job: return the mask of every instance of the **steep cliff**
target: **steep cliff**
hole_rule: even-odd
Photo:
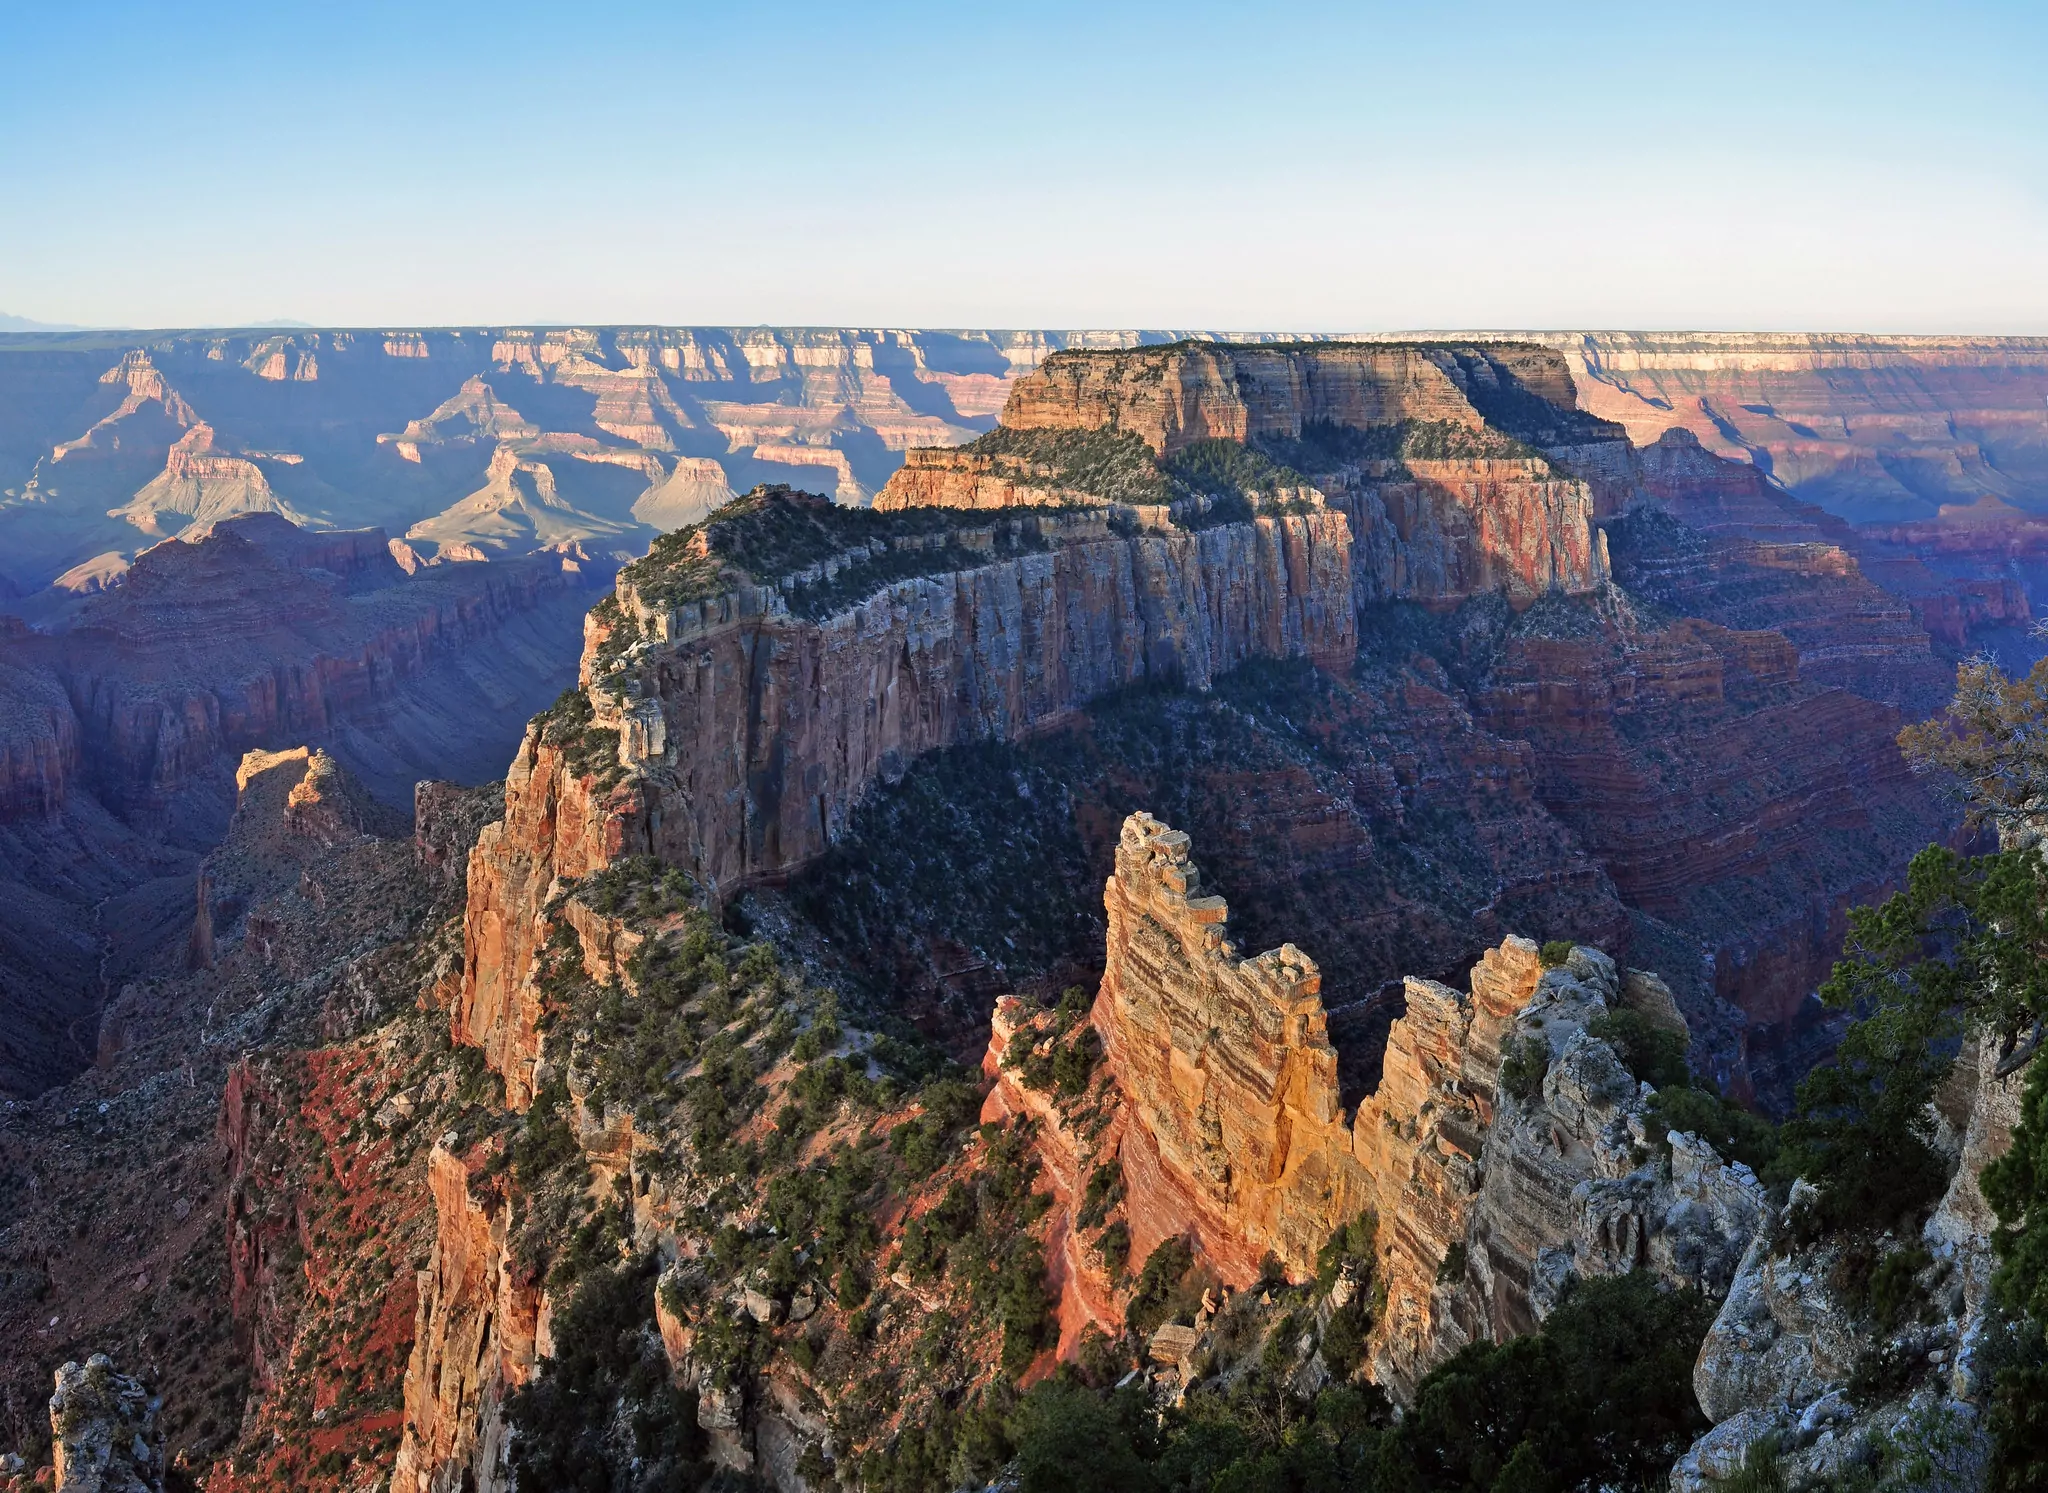
[[[487,836],[472,867],[470,960],[455,1030],[494,1055],[515,1095],[526,1093],[529,1038],[517,1035],[539,906],[556,878],[580,875],[626,853],[650,853],[721,890],[784,872],[824,852],[870,785],[901,774],[918,754],[961,741],[1011,739],[1067,721],[1089,699],[1138,683],[1202,687],[1245,658],[1303,656],[1342,666],[1356,645],[1349,595],[1349,536],[1342,517],[1316,510],[1185,532],[1168,523],[1120,534],[1103,513],[1009,516],[988,527],[956,529],[946,514],[879,515],[841,509],[786,491],[762,490],[621,574],[615,610],[596,613],[586,667],[591,702],[530,732],[509,780],[505,828]]]
[[[437,1215],[433,1256],[419,1278],[419,1306],[405,1378],[405,1427],[392,1474],[392,1486],[408,1493],[445,1493],[459,1486],[490,1493],[502,1487],[498,1444],[503,1399],[532,1373],[540,1301],[537,1283],[519,1281],[507,1260],[508,1199],[485,1183],[480,1185],[473,1166],[437,1145],[428,1158],[427,1173]]]
[[[1243,959],[1227,938],[1227,903],[1203,887],[1185,836],[1140,813],[1126,820],[1106,896],[1109,949],[1095,1015],[1109,1065],[1130,1109],[1120,1148],[1133,1255],[1143,1260],[1166,1238],[1191,1230],[1206,1259],[1233,1285],[1250,1284],[1269,1250],[1296,1274],[1312,1270],[1316,1252],[1336,1228],[1375,1201],[1370,1171],[1357,1159],[1338,1097],[1337,1055],[1329,1040],[1316,964],[1292,945]]]
[[[1228,906],[1203,883],[1185,836],[1140,813],[1127,819],[1106,894],[1109,951],[1092,1015],[1114,1096],[1107,1125],[1092,1131],[1021,1077],[1017,1046],[1042,1044],[1046,1033],[1015,1002],[1004,1006],[984,1069],[996,1082],[984,1116],[1036,1118],[1039,1154],[1051,1181],[1064,1347],[1091,1322],[1115,1332],[1129,1288],[1083,1239],[1096,1167],[1113,1164],[1120,1227],[1133,1264],[1178,1239],[1227,1287],[1316,1275],[1355,1219],[1374,1233],[1375,1306],[1367,1357],[1374,1380],[1405,1401],[1426,1372],[1469,1342],[1500,1341],[1536,1330],[1572,1280],[1649,1269],[1665,1280],[1720,1295],[1763,1214],[1760,1184],[1694,1137],[1650,1133],[1650,1086],[1635,1081],[1602,1033],[1604,1017],[1625,1007],[1682,1032],[1684,1023],[1662,981],[1580,946],[1559,966],[1545,969],[1532,942],[1511,936],[1471,969],[1469,992],[1410,977],[1376,1090],[1346,1116],[1314,962],[1290,944],[1246,960],[1228,939]],[[1510,1080],[1504,1061],[1512,1054],[1523,1076]]]
[[[1152,482],[1158,503],[1213,486],[1216,442],[1257,463],[1285,462],[1278,479],[1324,496],[1352,520],[1358,601],[1409,598],[1438,602],[1501,589],[1522,598],[1586,590],[1606,575],[1604,548],[1594,527],[1594,488],[1553,468],[1527,439],[1623,445],[1619,429],[1579,414],[1563,360],[1534,347],[1334,343],[1271,346],[1183,343],[1162,348],[1056,354],[1014,385],[997,431],[962,448],[914,451],[875,502],[884,509],[928,505],[981,509],[1111,500]],[[1160,476],[1144,472],[1148,452]]]
[[[0,933],[0,983],[9,995],[0,1024],[0,1088],[32,1093],[91,1059],[98,1008],[138,968],[187,937],[195,857],[220,841],[233,810],[240,753],[312,739],[392,804],[406,805],[420,776],[497,777],[531,714],[567,682],[588,596],[576,563],[565,555],[498,566],[442,567],[408,576],[381,531],[305,532],[275,515],[244,515],[152,549],[111,589],[77,598],[51,631],[0,625],[0,884],[10,885],[17,914]]]

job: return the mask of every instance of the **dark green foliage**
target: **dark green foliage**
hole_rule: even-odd
[[[1172,1317],[1182,1282],[1193,1266],[1193,1251],[1186,1239],[1175,1236],[1162,1241],[1147,1259],[1136,1280],[1126,1310],[1126,1323],[1131,1331],[1146,1337]]]
[[[2001,1322],[1994,1315],[1985,1341],[1985,1371],[1995,1386],[1989,1418],[1994,1450],[1988,1485],[1995,1493],[2048,1493],[2048,1350],[2038,1318]]]
[[[1024,1395],[1008,1423],[1009,1435],[1018,1448],[1019,1493],[1148,1493],[1157,1486],[1151,1469],[1136,1448],[1145,1439],[1143,1395],[1129,1390],[1106,1399],[1084,1388],[1054,1379]]]
[[[873,1254],[878,1240],[872,1211],[879,1200],[877,1171],[872,1161],[858,1151],[841,1146],[818,1164],[770,1179],[762,1214],[784,1240],[807,1250],[812,1260],[807,1268],[828,1279],[859,1267]]]
[[[1820,993],[1829,1006],[1858,1012],[1832,1063],[1816,1070],[1801,1083],[1795,1115],[1782,1129],[1781,1171],[1804,1176],[1822,1188],[1813,1223],[1824,1232],[1886,1229],[1911,1220],[1932,1202],[1946,1182],[1946,1168],[1933,1147],[1929,1102],[1948,1065],[1965,1009],[1995,1032],[2014,1029],[2028,999],[2048,1011],[2048,982],[2033,951],[2047,945],[2040,860],[2031,853],[1962,858],[1942,847],[1929,847],[1910,864],[1907,888],[1877,907],[1852,910],[1845,955]]]
[[[1351,1302],[1332,1312],[1323,1332],[1320,1348],[1325,1364],[1332,1376],[1340,1382],[1350,1379],[1364,1362],[1366,1342],[1372,1323],[1362,1297],[1355,1297]]]
[[[711,1470],[702,1462],[703,1438],[696,1424],[696,1395],[672,1387],[665,1357],[651,1330],[656,1263],[650,1258],[613,1269],[591,1272],[553,1319],[554,1355],[544,1360],[535,1379],[508,1398],[506,1414],[514,1430],[512,1461],[521,1487],[542,1491],[576,1490],[580,1493],[681,1493],[704,1486]]]
[[[1594,1018],[1587,1028],[1590,1035],[1607,1042],[1636,1079],[1649,1082],[1654,1088],[1681,1087],[1691,1082],[1687,1059],[1688,1042],[1686,1036],[1653,1023],[1640,1012],[1623,1007]]]
[[[943,1163],[954,1141],[972,1118],[979,1101],[974,1089],[959,1079],[943,1079],[926,1085],[919,1093],[923,1114],[894,1126],[889,1137],[889,1151],[900,1159],[907,1174],[915,1180],[927,1177]]]
[[[1695,1294],[1663,1292],[1645,1272],[1574,1285],[1538,1334],[1497,1345],[1472,1344],[1429,1375],[1418,1389],[1415,1406],[1390,1439],[1378,1487],[1483,1491],[1500,1487],[1511,1466],[1519,1476],[1505,1486],[1547,1490],[1661,1487],[1673,1460],[1706,1425],[1692,1393],[1693,1360],[1713,1316],[1713,1305]]]
[[[1225,523],[1250,521],[1255,512],[1276,513],[1308,511],[1311,505],[1306,499],[1278,499],[1278,491],[1309,486],[1307,477],[1289,467],[1276,463],[1259,449],[1234,440],[1212,439],[1193,443],[1178,452],[1164,464],[1179,493],[1204,499],[1179,520],[1186,527],[1198,529]]]
[[[1868,1297],[1871,1318],[1881,1331],[1888,1332],[1921,1313],[1927,1302],[1927,1295],[1914,1278],[1932,1264],[1932,1257],[1926,1249],[1916,1243],[1889,1250],[1878,1262],[1870,1278]]]
[[[962,448],[977,455],[1008,459],[1001,467],[1028,485],[1070,489],[1104,501],[1131,504],[1164,504],[1172,500],[1173,491],[1145,440],[1134,434],[1111,430],[1057,431],[997,427]]]
[[[2029,1069],[2019,1123],[2015,1126],[2009,1151],[1982,1171],[1981,1187],[2000,1220],[1994,1241],[2001,1261],[1994,1284],[2003,1303],[2039,1322],[2048,1322],[2048,1062],[2036,1059]]]
[[[1500,1077],[1501,1085],[1506,1091],[1525,1104],[1539,1097],[1549,1068],[1550,1050],[1546,1040],[1536,1034],[1513,1037],[1504,1045]]]
[[[1957,1033],[1972,1027],[2016,1064],[2048,1015],[2048,865],[2033,847],[1965,858],[1937,845],[1913,859],[1906,888],[1877,907],[1852,910],[1846,954],[1822,992],[1829,1004],[1858,1012],[1835,1060],[1801,1084],[1798,1111],[1785,1127],[1779,1174],[1803,1174],[1822,1185],[1819,1206],[1797,1223],[1802,1232],[1840,1235],[1853,1291],[1859,1255],[1870,1261],[1862,1294],[1874,1319],[1903,1315],[1915,1304],[1914,1257],[1901,1251],[1875,1259],[1872,1239],[1886,1229],[1913,1223],[1943,1187],[1946,1171],[1933,1147],[1927,1103],[1944,1073]],[[2018,1329],[2036,1344],[2048,1296],[2048,1182],[2048,1067],[2035,1061],[2009,1152],[1982,1172],[1982,1187],[2000,1222],[1992,1240],[2001,1262],[1993,1284],[1999,1301],[2023,1316]],[[1994,1385],[1994,1486],[2016,1489],[2043,1486],[2048,1423],[2038,1408],[2048,1381],[2036,1352],[1987,1371]],[[1854,1390],[1870,1400],[1896,1395],[1919,1370],[1901,1355],[1881,1349],[1856,1366]],[[2001,751],[1987,748],[1983,761],[1968,765],[1994,800]],[[2033,720],[2014,751],[2031,754],[2039,721]]]
[[[1568,940],[1550,940],[1541,945],[1539,952],[1539,961],[1545,969],[1561,967],[1568,962],[1573,951],[1573,944]]]
[[[994,1264],[994,1273],[982,1292],[992,1300],[1002,1331],[1000,1362],[1004,1374],[1012,1379],[1021,1374],[1043,1350],[1057,1340],[1057,1327],[1045,1286],[1046,1266],[1042,1249],[1037,1240],[1025,1235],[1013,1239],[1008,1248]]]
[[[601,787],[608,787],[622,779],[624,771],[618,760],[619,733],[617,729],[595,726],[593,707],[582,689],[574,687],[564,691],[550,707],[536,718],[541,727],[542,743],[558,748],[574,773],[595,779]]]
[[[1760,1176],[1773,1167],[1778,1148],[1777,1130],[1770,1121],[1741,1108],[1706,1088],[1673,1086],[1660,1088],[1649,1103],[1649,1127],[1658,1145],[1664,1146],[1671,1131],[1694,1133],[1709,1144],[1724,1158],[1744,1163]]]
[[[515,1176],[521,1187],[531,1190],[544,1177],[566,1163],[582,1161],[582,1152],[566,1112],[570,1103],[565,1081],[557,1077],[537,1091],[510,1152]]]
[[[1923,1372],[1925,1367],[1922,1354],[1907,1345],[1879,1340],[1860,1353],[1852,1367],[1847,1390],[1849,1397],[1859,1405],[1869,1406],[1881,1404],[1903,1395]]]
[[[1378,1224],[1376,1212],[1369,1208],[1335,1231],[1318,1252],[1316,1278],[1318,1293],[1328,1294],[1348,1264],[1361,1289],[1370,1281],[1374,1258],[1374,1246]]]
[[[1422,1381],[1414,1411],[1396,1427],[1377,1388],[1335,1385],[1308,1404],[1284,1388],[1301,1319],[1291,1315],[1268,1338],[1273,1362],[1234,1376],[1228,1390],[1198,1390],[1154,1427],[1119,1396],[1102,1397],[1057,1378],[1031,1390],[1008,1423],[1026,1488],[1112,1487],[1170,1493],[1352,1493],[1488,1493],[1517,1488],[1544,1493],[1661,1488],[1672,1460],[1705,1425],[1691,1393],[1691,1364],[1713,1312],[1698,1296],[1663,1293],[1646,1275],[1589,1282],[1572,1290],[1537,1336],[1468,1348]],[[1322,1335],[1324,1361],[1340,1376],[1356,1367],[1367,1321],[1339,1313]]]
[[[886,557],[890,540],[941,535],[960,524],[959,512],[921,507],[889,512],[838,505],[826,498],[775,484],[757,487],[700,522],[656,539],[647,555],[622,573],[644,599],[666,607],[712,598],[730,587],[738,574],[772,583],[861,545],[880,544]],[[941,548],[921,551],[944,559]]]
[[[1468,1251],[1464,1240],[1457,1240],[1450,1245],[1437,1269],[1436,1278],[1439,1285],[1456,1285],[1464,1280],[1468,1265]]]
[[[1732,1477],[1716,1485],[1716,1493],[1788,1493],[1788,1484],[1779,1460],[1779,1450],[1775,1437],[1767,1437],[1749,1446],[1742,1466]]]
[[[1103,1261],[1106,1271],[1112,1280],[1120,1279],[1129,1265],[1130,1237],[1128,1226],[1123,1220],[1117,1220],[1106,1227],[1094,1246]]]
[[[1360,428],[1337,425],[1328,421],[1307,420],[1299,440],[1265,439],[1258,444],[1272,459],[1310,474],[1331,472],[1352,463],[1404,463],[1411,460],[1507,460],[1540,459],[1541,453],[1520,441],[1492,429],[1451,421],[1408,420]]]
[[[939,1203],[905,1225],[901,1254],[902,1263],[915,1279],[932,1279],[944,1272],[948,1247],[971,1234],[978,1220],[979,1210],[976,1194],[962,1183],[958,1181],[951,1183]]]

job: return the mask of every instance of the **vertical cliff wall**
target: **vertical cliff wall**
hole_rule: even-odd
[[[655,575],[639,566],[621,576],[618,624],[642,640],[617,657],[603,625],[592,636],[591,723],[578,751],[550,745],[546,728],[531,730],[508,779],[506,821],[486,832],[471,863],[466,972],[453,1027],[458,1039],[484,1048],[517,1102],[527,1092],[535,1047],[528,982],[539,913],[551,887],[628,854],[647,853],[688,870],[715,893],[787,871],[825,850],[862,794],[927,751],[964,741],[1012,739],[1062,723],[1088,702],[1119,688],[1154,683],[1201,687],[1247,658],[1305,656],[1342,669],[1356,648],[1348,529],[1342,516],[1318,510],[1193,531],[1113,532],[1102,513],[1008,520],[1029,527],[1023,552],[936,573],[887,582],[814,618],[791,609],[839,576],[822,567],[763,583],[742,576],[714,597],[679,603],[660,594]],[[768,499],[778,523],[810,502],[785,495]]]
[[[1371,1174],[1359,1163],[1339,1100],[1336,1052],[1329,1040],[1317,966],[1291,944],[1244,959],[1227,937],[1228,904],[1203,886],[1185,835],[1142,813],[1126,819],[1107,887],[1108,953],[1094,1017],[1128,1109],[1121,1154],[1134,1259],[1142,1260],[1165,1238],[1191,1231],[1205,1258],[1234,1284],[1252,1282],[1269,1250],[1298,1275],[1312,1269],[1316,1252],[1335,1228],[1375,1201]]]
[[[1132,350],[1057,353],[1013,385],[997,431],[965,447],[913,451],[876,500],[883,509],[929,504],[975,509],[1106,501],[1148,479],[1165,500],[1207,480],[1180,467],[1202,442],[1228,441],[1286,462],[1351,519],[1359,603],[1398,599],[1440,602],[1500,590],[1525,601],[1555,590],[1583,593],[1607,577],[1606,556],[1593,522],[1597,488],[1550,464],[1537,446],[1570,439],[1592,459],[1610,447],[1627,450],[1620,428],[1579,414],[1567,365],[1555,352],[1535,347],[1339,343],[1255,346],[1201,342]],[[1163,476],[1136,474],[1131,451],[1111,452],[1120,441],[1151,453]]]
[[[1270,1252],[1298,1279],[1314,1272],[1318,1252],[1337,1230],[1369,1210],[1376,1219],[1375,1267],[1382,1296],[1369,1346],[1372,1377],[1403,1400],[1427,1372],[1468,1342],[1501,1340],[1536,1329],[1572,1279],[1649,1268],[1668,1281],[1723,1292],[1762,1214],[1758,1183],[1692,1137],[1674,1136],[1666,1169],[1647,1129],[1649,1096],[1597,1032],[1599,1017],[1626,1004],[1661,1024],[1684,1025],[1663,982],[1579,947],[1561,967],[1544,969],[1534,942],[1512,936],[1472,968],[1469,992],[1410,977],[1404,1014],[1391,1025],[1379,1089],[1345,1115],[1314,962],[1290,944],[1246,960],[1227,939],[1227,903],[1204,885],[1184,835],[1141,813],[1127,819],[1108,886],[1109,948],[1094,1017],[1121,1100],[1116,1130],[1099,1145],[1119,1158],[1134,1262],[1174,1236],[1190,1239],[1203,1263],[1232,1285],[1253,1282]],[[1078,1147],[1043,1103],[1009,1081],[996,1057],[997,1112],[1041,1114],[1052,1142],[1040,1151],[1063,1207],[1077,1193]],[[1116,1322],[1100,1281],[1067,1282],[1066,1315]],[[1511,1040],[1538,1054],[1539,1089],[1504,1089],[1503,1057]],[[1067,1250],[1068,1275],[1087,1275],[1077,1251]],[[997,1034],[1007,1042],[1019,1018],[1010,1013]]]

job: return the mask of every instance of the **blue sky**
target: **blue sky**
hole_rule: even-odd
[[[1358,329],[1600,326],[2048,332],[2048,4],[1357,4],[700,5],[0,4],[0,310],[50,321],[149,326],[229,324],[282,316],[325,325],[555,321]]]

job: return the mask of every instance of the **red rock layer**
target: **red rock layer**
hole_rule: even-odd
[[[1843,929],[1844,909],[1879,892],[1913,851],[1947,833],[1947,819],[1903,763],[1893,740],[1901,720],[1895,709],[1846,691],[1800,683],[1801,665],[1789,640],[1770,632],[1738,632],[1695,620],[1661,630],[1511,640],[1477,706],[1489,729],[1533,744],[1538,797],[1582,838],[1632,905],[1693,931],[1713,953],[1716,988],[1758,1023],[1788,1019],[1830,966]]]
[[[428,1157],[428,1180],[438,1216],[434,1255],[418,1280],[419,1305],[411,1357],[406,1369],[404,1434],[392,1476],[392,1489],[410,1493],[474,1486],[481,1493],[500,1487],[496,1439],[504,1433],[498,1407],[531,1373],[540,1322],[539,1283],[519,1280],[508,1268],[506,1242],[511,1209],[502,1192],[471,1163],[437,1145]]]
[[[1138,435],[1163,457],[1205,438],[1295,440],[1315,421],[1359,429],[1408,421],[1453,424],[1478,440],[1509,446],[1479,410],[1511,384],[1529,405],[1551,399],[1559,416],[1576,409],[1568,372],[1556,355],[1534,348],[1449,349],[1348,344],[1280,348],[1192,342],[1161,348],[1057,354],[1014,385],[1001,422],[1006,430],[1113,430]],[[1607,576],[1606,556],[1591,522],[1596,510],[1593,489],[1534,457],[1355,463],[1317,481],[1352,521],[1360,603],[1399,598],[1444,602],[1499,589],[1526,601],[1556,588],[1581,593]],[[1056,472],[1014,454],[988,456],[941,449],[914,451],[877,499],[877,507],[938,506],[985,509],[1090,501],[1090,495],[1061,485]]]
[[[1416,460],[1397,463],[1375,462],[1325,480],[1333,506],[1348,514],[1356,537],[1355,594],[1360,605],[1387,600],[1416,600],[1438,605],[1501,590],[1519,604],[1556,590],[1580,594],[1606,578],[1608,567],[1604,538],[1593,526],[1594,505],[1591,490],[1581,481],[1563,478],[1540,459]]]

